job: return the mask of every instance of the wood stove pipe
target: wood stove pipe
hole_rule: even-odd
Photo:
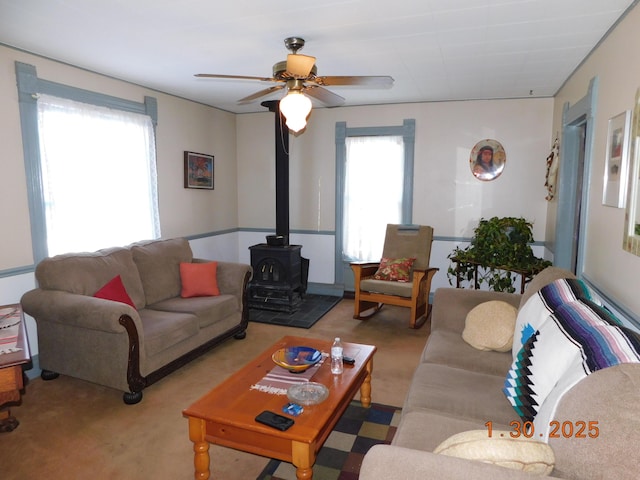
[[[289,245],[289,129],[284,122],[279,107],[279,101],[275,100],[261,102],[261,105],[275,113],[275,147],[276,189],[275,193],[276,199],[276,232],[275,239],[271,236],[267,236],[267,243],[277,245]]]

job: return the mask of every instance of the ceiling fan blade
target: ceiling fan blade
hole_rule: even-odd
[[[323,76],[310,80],[319,85],[327,86],[350,85],[358,85],[379,88],[387,88],[393,86],[394,79],[389,76]]]
[[[285,86],[283,83],[282,85],[278,85],[267,88],[259,91],[253,94],[238,100],[237,104],[244,104],[249,103],[256,99],[269,94],[276,91],[284,88]]]
[[[306,86],[303,90],[304,93],[318,100],[329,107],[333,107],[342,105],[346,99],[320,86],[310,85],[311,86]]]
[[[203,78],[210,78],[233,79],[244,79],[248,80],[269,81],[276,82],[281,80],[269,77],[245,76],[239,75],[235,75],[213,74],[201,73],[193,75],[196,77]]]
[[[288,54],[287,59],[286,68],[287,72],[291,74],[295,78],[304,78],[308,77],[315,63],[316,57],[299,54]]]

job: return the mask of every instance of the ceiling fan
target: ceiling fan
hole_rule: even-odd
[[[297,37],[288,37],[284,41],[286,47],[291,53],[287,55],[287,60],[274,64],[272,77],[214,74],[201,73],[194,76],[199,77],[229,79],[242,79],[276,83],[277,84],[264,89],[238,100],[238,104],[245,104],[282,89],[287,88],[287,95],[281,100],[280,109],[287,120],[287,124],[293,131],[298,131],[306,126],[306,119],[311,109],[311,102],[304,94],[314,98],[329,107],[335,107],[343,104],[346,99],[323,87],[330,86],[351,86],[356,85],[377,88],[388,88],[392,86],[394,79],[389,76],[317,76],[317,69],[315,63],[316,58],[298,53],[305,43],[304,39]],[[304,117],[301,109],[296,116],[298,119],[295,124],[302,127],[295,129],[289,123],[289,116],[286,111],[286,103],[294,103],[292,102],[303,103]]]

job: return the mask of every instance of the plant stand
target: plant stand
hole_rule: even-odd
[[[517,268],[483,264],[478,262],[466,261],[461,261],[454,257],[450,259],[455,265],[453,268],[456,278],[456,288],[463,288],[462,283],[464,279],[462,273],[458,267],[458,265],[466,267],[464,269],[466,272],[469,268],[473,270],[473,285],[474,289],[480,289],[480,283],[478,277],[478,269],[495,269],[513,273],[520,275],[520,294],[523,294],[527,283],[531,281],[534,276],[541,271],[541,267],[533,267],[526,269]]]
[[[449,284],[455,276],[457,288],[461,288],[463,282],[469,282],[473,288],[478,289],[484,282],[490,290],[513,293],[517,290],[514,284],[517,280],[515,276],[520,275],[520,294],[524,292],[527,283],[538,273],[551,264],[549,261],[535,257],[530,245],[533,241],[532,224],[527,219],[511,217],[494,217],[490,219],[480,219],[478,226],[474,229],[474,236],[466,248],[456,247],[448,257],[451,261],[451,265],[448,270]]]

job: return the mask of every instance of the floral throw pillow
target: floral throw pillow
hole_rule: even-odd
[[[411,270],[416,258],[400,258],[394,259],[382,257],[379,267],[373,278],[377,280],[395,281],[402,282],[409,282]]]

